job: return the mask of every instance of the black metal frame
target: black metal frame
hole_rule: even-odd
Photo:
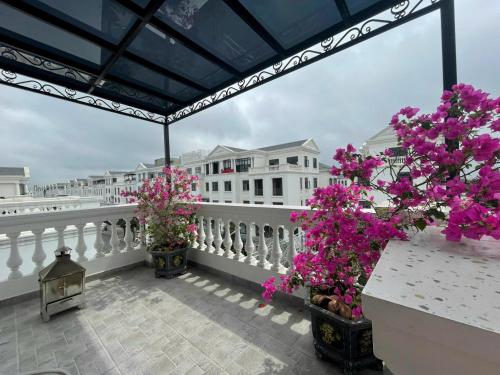
[[[67,57],[57,52],[48,51],[30,43],[11,37],[8,30],[0,29],[0,83],[64,99],[164,125],[165,149],[165,161],[170,161],[169,153],[168,126],[173,123],[216,104],[343,50],[384,32],[436,10],[441,11],[441,23],[443,82],[444,88],[450,88],[457,80],[453,0],[384,0],[355,15],[350,15],[345,0],[334,0],[342,16],[343,22],[291,48],[285,50],[239,2],[230,0],[223,1],[274,50],[276,55],[244,72],[239,71],[153,15],[164,1],[153,0],[143,9],[130,0],[115,0],[135,15],[137,19],[122,40],[116,45],[96,35],[23,1],[13,0],[0,0],[13,7],[80,37],[110,51],[112,55],[100,69]],[[126,50],[129,44],[148,23],[175,39],[184,46],[232,75],[231,79],[211,89],[205,87]],[[187,103],[163,93],[110,74],[109,70],[120,57],[125,57],[147,68],[201,92],[199,96]],[[104,80],[122,85],[118,94],[113,94],[99,87]],[[171,103],[167,109],[162,108],[162,104],[154,102],[159,99]],[[23,59],[24,65],[16,63],[17,59]],[[35,78],[26,79],[18,74]],[[128,97],[120,95],[125,90]]]

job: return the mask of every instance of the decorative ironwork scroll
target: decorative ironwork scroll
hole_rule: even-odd
[[[439,8],[442,2],[448,0],[406,0],[400,2],[391,8],[373,18],[356,25],[338,34],[331,36],[318,44],[271,66],[215,93],[198,101],[167,116],[167,123],[172,123],[209,107],[264,83],[333,54],[413,19],[417,18]]]
[[[105,110],[140,119],[161,124],[165,124],[165,116],[143,110],[116,102],[80,92],[71,88],[64,87],[28,77],[6,69],[0,69],[0,83],[58,98],[71,101]],[[87,74],[68,67],[34,55],[0,44],[0,61],[2,60],[7,64],[10,60],[51,73],[59,75],[63,78],[70,79],[78,84],[84,85],[91,84],[93,77]],[[153,98],[136,90],[125,88],[118,89],[113,86],[109,85],[108,89],[112,91],[122,90],[127,90],[127,95],[139,100],[143,100],[151,102]]]

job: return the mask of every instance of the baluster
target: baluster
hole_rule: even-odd
[[[224,250],[225,248],[224,255],[226,257],[231,257],[233,254],[231,250],[232,245],[233,243],[231,238],[230,227],[230,223],[231,223],[230,219],[226,219],[225,222],[224,230],[225,234],[224,239]]]
[[[17,240],[21,232],[15,232],[13,233],[8,233],[6,234],[10,241],[10,253],[9,257],[7,261],[7,265],[11,271],[8,277],[8,280],[22,277],[22,274],[19,269],[23,262],[21,257],[19,253]]]
[[[139,242],[138,249],[145,251],[147,250],[146,233],[146,231],[145,224],[140,224],[139,235]]]
[[[84,231],[85,223],[81,223],[75,225],[77,229],[77,236],[78,234],[76,247],[75,249],[79,256],[78,258],[78,262],[84,262],[88,260],[89,259],[85,256],[85,252],[87,249],[87,247],[85,243],[84,235]]]
[[[116,254],[120,253],[120,251],[119,247],[120,241],[118,237],[117,224],[116,218],[115,220],[112,220],[112,230],[110,242],[112,247],[112,251],[111,252],[112,254]]]
[[[260,267],[264,268],[267,264],[268,263],[266,258],[268,253],[268,249],[267,245],[265,241],[265,224],[261,224],[259,227],[259,242],[258,249],[259,259],[257,265]]]
[[[280,271],[283,267],[281,264],[282,255],[282,251],[280,246],[279,233],[280,225],[276,225],[274,228],[273,233],[273,248],[271,254],[271,264],[272,262],[271,270],[276,271]]]
[[[199,247],[198,238],[198,224],[196,227],[196,232],[194,234],[194,239],[192,243],[191,242],[191,247],[195,249],[197,249]]]
[[[237,221],[235,229],[235,240],[234,244],[235,254],[233,259],[238,260],[240,259],[241,255],[241,251],[243,247],[243,243],[241,239],[240,229],[241,221]]]
[[[94,244],[94,247],[96,251],[96,258],[103,257],[104,257],[103,249],[104,245],[104,241],[103,243],[101,228],[102,224],[102,221],[94,222],[96,229],[96,236]]]
[[[218,256],[223,254],[221,247],[223,240],[221,234],[221,219],[217,217],[214,221],[215,231],[214,242],[215,248],[215,252]]]
[[[125,251],[132,251],[133,249],[133,235],[131,225],[131,221],[134,219],[129,217],[130,218],[125,218],[126,225],[125,230],[125,234],[124,239],[126,246]]]
[[[246,226],[247,226],[247,236],[245,244],[245,248],[246,254],[245,263],[254,265],[253,264],[255,263],[255,259],[253,255],[255,250],[255,246],[253,240],[253,227],[254,223],[250,222],[248,222]]]
[[[293,263],[293,260],[296,254],[295,237],[294,232],[295,228],[294,226],[290,226],[288,227],[289,235],[287,256],[288,258],[288,267],[291,267]]]
[[[58,241],[57,247],[58,249],[64,247],[65,247],[64,234],[64,232],[66,228],[66,226],[61,226],[53,228],[55,229],[57,233]]]
[[[207,235],[206,239],[207,247],[209,253],[213,253],[214,252],[214,248],[212,244],[214,239],[214,237],[212,231],[212,217],[208,217],[207,220]]]
[[[206,235],[205,236],[204,223],[204,218],[203,216],[199,216],[199,227],[198,231],[199,241],[199,250],[204,250],[208,247],[207,246],[205,243]]]
[[[34,272],[35,273],[40,270],[42,269],[44,260],[46,259],[46,254],[43,248],[42,235],[44,231],[44,229],[38,229],[36,230],[32,230],[33,235],[34,233],[35,239],[35,247],[32,259],[36,266]]]

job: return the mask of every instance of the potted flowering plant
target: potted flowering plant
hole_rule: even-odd
[[[343,149],[338,149],[333,157],[339,164],[331,169],[332,175],[348,177],[351,181],[350,187],[336,184],[316,189],[309,203],[313,209],[310,213],[292,214],[291,221],[300,222],[306,234],[305,250],[296,256],[287,274],[282,276],[278,286],[272,278],[265,282],[263,297],[268,301],[278,289],[289,294],[300,286],[309,286],[310,290],[306,303],[311,311],[314,342],[318,356],[326,356],[343,364],[345,373],[350,374],[362,367],[373,365],[380,367],[381,363],[372,353],[371,322],[363,317],[361,293],[388,241],[394,239],[406,239],[413,231],[424,230],[427,225],[440,225],[447,240],[459,242],[462,236],[478,240],[487,235],[500,240],[500,138],[494,135],[500,131],[500,98],[492,99],[487,94],[468,85],[460,84],[443,93],[440,104],[434,113],[418,115],[419,109],[406,107],[393,116],[390,124],[397,135],[401,147],[405,152],[404,163],[396,163],[390,148],[379,155],[363,156],[350,145]],[[373,197],[374,191],[384,195],[388,202],[383,215],[377,215],[375,210],[366,209],[365,203],[376,209]]]
[[[153,258],[156,277],[164,276],[168,278],[185,272],[187,265],[187,248],[195,240],[196,232],[195,214],[198,208],[199,196],[192,193],[191,184],[198,178],[188,174],[185,170],[178,168],[165,167],[163,171],[164,176],[160,176],[152,180],[146,180],[137,192],[126,192],[122,195],[127,196],[130,203],[138,202],[137,214],[140,224],[146,225],[146,232],[149,236],[148,248]]]

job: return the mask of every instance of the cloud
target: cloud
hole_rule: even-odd
[[[219,143],[244,148],[254,148],[306,138],[314,138],[322,151],[321,160],[329,163],[335,149],[348,143],[358,145],[385,126],[393,113],[403,106],[414,105],[428,112],[436,106],[442,89],[440,25],[438,11],[423,17],[231,99],[176,123],[170,127],[172,155],[198,149],[211,149]],[[6,87],[0,87],[0,165],[30,166],[33,183],[46,183],[101,173],[107,170],[132,170],[140,160],[149,162],[163,154],[163,131],[162,126]],[[498,69],[500,65],[500,51],[497,47],[498,23],[495,15],[500,12],[500,1],[485,0],[480,7],[475,0],[455,1],[458,69],[459,81],[471,83],[497,96],[500,92]]]

